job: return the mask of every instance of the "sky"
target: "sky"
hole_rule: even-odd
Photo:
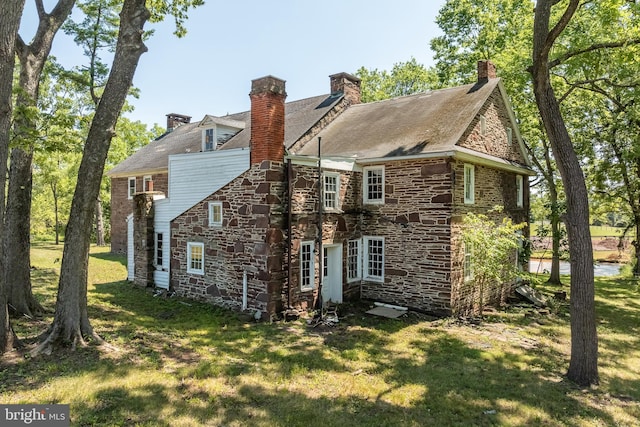
[[[128,99],[136,109],[126,117],[151,125],[166,126],[166,114],[175,113],[192,116],[192,121],[199,121],[207,114],[218,116],[250,110],[251,80],[271,74],[286,81],[287,102],[329,93],[329,75],[341,72],[355,73],[359,68],[390,70],[394,64],[414,59],[428,67],[433,64],[429,41],[441,33],[434,19],[446,0],[334,0],[312,1],[290,0],[243,0],[223,1],[206,0],[205,5],[192,10],[186,23],[187,35],[180,39],[173,35],[174,24],[171,18],[161,24],[146,24],[145,29],[154,29],[155,33],[147,43],[148,51],[142,55],[134,79],[134,86],[140,90],[139,99]],[[86,62],[81,51],[69,37],[60,32],[54,42],[52,53],[63,66],[77,66]],[[28,0],[20,32],[23,39],[30,40],[29,29],[37,26],[32,0]],[[56,0],[44,0],[45,8],[50,11]]]

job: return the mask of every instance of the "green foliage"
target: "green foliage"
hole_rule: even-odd
[[[521,255],[528,259],[530,252],[530,245],[523,245],[521,233],[527,223],[514,224],[509,217],[495,218],[501,216],[501,211],[496,208],[491,213],[494,219],[484,214],[467,213],[463,218],[462,236],[465,246],[471,248],[470,267],[472,274],[471,285],[479,287],[481,297],[486,290],[498,287],[515,279],[520,271],[518,266],[521,260]],[[516,254],[519,248],[528,249],[518,254],[518,262],[516,262]],[[481,308],[484,303],[480,301]]]
[[[354,74],[361,79],[361,96],[362,102],[371,102],[428,91],[436,86],[436,79],[434,73],[426,68],[422,64],[418,64],[415,58],[411,58],[408,62],[395,63],[391,71],[368,70],[363,66]]]

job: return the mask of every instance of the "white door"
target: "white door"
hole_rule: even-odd
[[[342,303],[342,246],[340,243],[335,245],[323,245],[323,277],[322,290],[323,302],[327,302]]]
[[[134,281],[135,276],[134,253],[134,236],[133,238],[134,231],[134,227],[133,214],[130,214],[127,218],[127,274],[127,280]]]

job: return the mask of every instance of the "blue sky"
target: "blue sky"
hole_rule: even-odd
[[[155,34],[147,43],[149,50],[142,56],[133,83],[140,90],[140,99],[130,99],[136,110],[126,116],[150,124],[166,125],[166,113],[190,114],[196,122],[206,114],[221,115],[249,110],[250,80],[271,74],[287,81],[288,102],[329,92],[329,75],[343,71],[353,73],[362,66],[371,69],[389,69],[396,63],[415,57],[419,63],[432,65],[432,53],[429,49],[429,41],[441,33],[434,21],[438,11],[444,5],[445,0],[330,0],[316,1],[284,0],[270,1],[248,0],[218,1],[209,0],[191,13],[186,25],[188,34],[180,40],[173,35],[174,24],[171,20],[158,24],[147,24],[146,29],[155,29]],[[71,39],[60,33],[56,39],[52,52],[64,66],[79,65],[84,58]],[[26,40],[31,39],[26,29],[35,26],[32,1],[27,0],[28,9],[23,19],[21,34]],[[45,6],[49,11],[55,0],[45,0]]]

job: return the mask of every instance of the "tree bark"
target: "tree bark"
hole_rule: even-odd
[[[550,191],[551,215],[550,219],[551,223],[552,251],[552,258],[550,276],[547,282],[548,283],[556,285],[562,285],[560,274],[560,220],[557,189],[556,189],[555,184],[549,187]]]
[[[103,171],[110,144],[115,132],[117,120],[131,85],[136,68],[140,57],[147,49],[142,40],[143,28],[150,15],[145,6],[145,0],[125,0],[120,16],[120,26],[113,65],[104,92],[96,110],[86,141],[66,232],[56,307],[53,323],[41,344],[32,351],[33,354],[50,351],[56,345],[68,346],[85,345],[85,338],[91,338],[103,342],[93,331],[87,313],[87,271],[91,233],[95,210],[95,204],[99,194]]]
[[[36,119],[28,114],[14,114],[14,131],[18,146],[12,150],[10,175],[5,220],[4,263],[4,272],[11,311],[18,315],[27,315],[31,317],[42,312],[42,308],[32,294],[30,278],[30,227],[32,180],[32,164],[36,130]],[[46,14],[42,2],[36,2],[39,19],[39,25],[31,44],[27,45],[17,36],[15,49],[20,63],[19,85],[21,89],[16,100],[16,113],[36,107],[39,94],[39,84],[43,69],[50,52],[55,35],[72,10],[75,0],[59,0],[50,14]]]
[[[10,135],[12,115],[12,94],[15,59],[15,43],[24,7],[25,0],[4,0],[2,7],[2,13],[0,13],[0,190],[0,271],[4,271],[3,249],[4,245],[4,226],[5,194]],[[7,296],[3,278],[0,273],[0,355],[13,348],[14,335],[12,330],[8,313]]]
[[[105,240],[104,219],[103,215],[102,202],[100,198],[96,201],[96,245],[102,247],[106,245]]]
[[[5,242],[5,267],[3,271],[10,313],[16,316],[40,317],[45,310],[33,295],[30,277],[30,227],[32,180],[31,166],[33,155],[33,149],[26,151],[20,148],[14,148],[11,153],[10,175],[7,202]]]
[[[567,210],[565,222],[567,229],[571,262],[571,287],[570,302],[571,324],[571,357],[567,375],[570,380],[582,386],[598,383],[598,346],[596,325],[593,256],[589,224],[588,194],[583,173],[562,116],[559,105],[551,84],[549,62],[549,54],[555,41],[568,24],[579,5],[579,0],[570,0],[566,11],[554,27],[549,29],[551,10],[557,0],[538,0],[535,11],[533,43],[533,63],[532,70],[534,91],[536,102],[564,184],[566,194]]]

